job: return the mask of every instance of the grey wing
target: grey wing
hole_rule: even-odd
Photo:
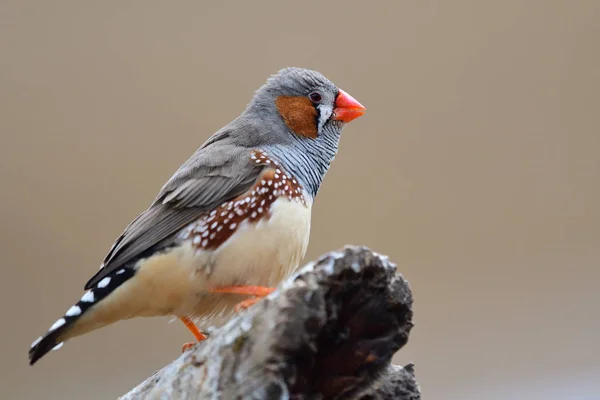
[[[237,197],[248,191],[259,177],[264,167],[250,162],[250,149],[224,145],[216,145],[201,148],[184,164],[162,189],[152,205],[132,222],[117,240],[103,262],[103,267],[85,284],[85,289],[89,289],[117,269],[128,263],[144,256],[145,252],[152,251],[154,247],[170,239],[183,228],[205,213],[225,202]]]

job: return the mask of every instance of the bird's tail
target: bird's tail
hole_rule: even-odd
[[[109,294],[117,294],[119,288],[136,273],[132,268],[122,268],[99,281],[95,287],[87,291],[75,305],[68,309],[64,315],[51,326],[46,334],[40,337],[33,342],[29,351],[29,361],[31,366],[50,351],[60,348],[66,340],[133,315],[123,315],[129,311],[120,308],[118,302],[109,300],[114,297]]]

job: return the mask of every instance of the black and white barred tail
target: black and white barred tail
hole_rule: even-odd
[[[55,350],[62,347],[64,341],[94,329],[93,322],[87,327],[77,325],[81,323],[83,317],[91,310],[116,289],[133,276],[136,272],[131,268],[123,268],[116,271],[110,276],[105,277],[97,283],[95,287],[87,291],[75,305],[68,309],[66,313],[53,324],[45,335],[40,337],[33,342],[29,351],[29,357],[30,365],[32,365],[51,350]]]

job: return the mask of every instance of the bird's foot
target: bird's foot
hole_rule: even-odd
[[[200,330],[195,324],[189,317],[180,317],[180,319],[184,324],[192,333],[198,342],[206,340],[207,336],[203,333]],[[188,350],[196,344],[195,342],[186,342],[182,347],[182,353]]]
[[[241,294],[255,296],[255,297],[248,299],[242,301],[235,305],[234,309],[236,313],[237,312],[249,308],[260,300],[264,297],[272,293],[276,289],[274,288],[258,286],[221,286],[223,287],[218,287],[212,290],[213,293],[220,293]]]
[[[237,313],[241,311],[249,308],[262,299],[262,297],[252,297],[254,298],[247,299],[240,302],[235,305],[234,310]]]
[[[199,342],[187,342],[183,344],[182,349],[182,353],[184,353],[189,350],[195,345]]]

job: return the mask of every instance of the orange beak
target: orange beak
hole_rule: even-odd
[[[350,95],[343,90],[339,89],[339,93],[337,97],[335,102],[334,115],[334,120],[338,120],[347,123],[361,116],[366,112],[366,108],[362,105]]]

